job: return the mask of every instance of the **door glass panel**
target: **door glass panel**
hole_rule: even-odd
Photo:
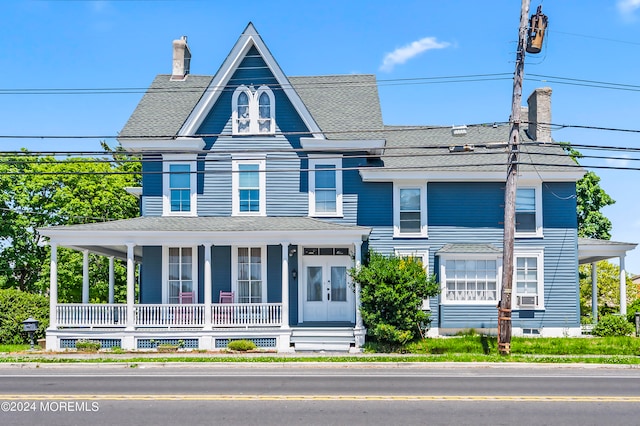
[[[307,267],[307,301],[322,301],[322,267],[315,266]]]
[[[346,277],[346,267],[342,266],[331,266],[331,301],[337,302],[338,301],[346,301],[347,292]]]

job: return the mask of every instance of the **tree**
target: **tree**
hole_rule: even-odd
[[[44,292],[48,286],[48,276],[44,274],[48,271],[49,248],[37,229],[54,225],[87,223],[138,216],[138,204],[136,199],[124,191],[126,186],[140,186],[140,162],[127,161],[120,150],[111,151],[111,158],[84,158],[72,157],[60,160],[52,156],[37,156],[26,151],[5,158],[0,165],[0,273],[2,286],[32,292]],[[63,268],[75,268],[83,263],[81,256],[71,256]],[[73,288],[77,283],[70,283]]]
[[[609,240],[611,236],[612,223],[601,211],[602,208],[614,204],[615,202],[600,185],[600,177],[590,170],[576,184],[577,209],[578,231],[578,236],[586,238],[591,238]],[[575,162],[579,164],[578,159],[582,157],[581,153],[573,148],[569,143],[561,143],[564,149]]]
[[[420,259],[413,257],[403,257],[387,256],[371,251],[365,264],[360,269],[353,269],[349,272],[354,281],[361,285],[361,311],[364,324],[368,329],[367,333],[380,343],[386,344],[392,347],[400,346],[416,338],[421,330],[428,322],[428,314],[422,310],[423,300],[439,294],[439,286],[434,277],[429,277]]]
[[[598,294],[598,316],[601,318],[606,315],[619,312],[620,306],[620,270],[619,266],[607,261],[599,261],[596,266],[597,272]],[[591,318],[592,309],[591,307],[592,299],[591,264],[579,266],[580,278],[580,292],[581,312],[583,317]],[[637,297],[637,292],[630,278],[626,276],[627,306],[634,302]]]

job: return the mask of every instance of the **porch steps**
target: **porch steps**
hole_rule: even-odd
[[[296,351],[333,351],[348,352],[351,347],[355,345],[355,339],[352,327],[292,327],[291,343],[294,347]]]

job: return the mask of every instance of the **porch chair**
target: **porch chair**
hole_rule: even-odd
[[[194,315],[194,311],[192,307],[177,307],[176,320],[179,324],[189,324],[193,319]],[[195,302],[194,292],[182,292],[182,290],[179,294],[179,305],[187,305],[194,304]]]
[[[220,291],[219,298],[219,302],[220,304],[227,303],[233,303],[234,301],[234,292],[232,291]]]
[[[219,307],[217,312],[218,312],[214,319],[214,322],[220,324],[225,324],[229,323],[232,316],[232,307]],[[219,304],[230,304],[234,303],[234,292],[230,291],[220,291],[219,296]]]
[[[182,304],[193,304],[194,302],[194,292],[180,292],[179,295],[179,303]]]

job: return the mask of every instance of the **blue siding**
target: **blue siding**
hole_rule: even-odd
[[[300,161],[296,154],[288,155],[278,154],[267,158],[266,192],[267,216],[308,216],[308,193],[300,191]]]
[[[158,246],[145,246],[142,248],[144,261],[141,266],[140,301],[140,303],[147,304],[162,303],[162,247]]]
[[[447,183],[436,182],[427,184],[427,209],[429,226],[489,227],[496,228],[501,228],[504,220],[504,183],[498,182],[473,182]]]
[[[162,198],[163,190],[162,186],[163,182],[162,177],[162,162],[160,157],[144,156],[142,166],[142,188],[143,188],[141,204],[141,216],[162,216]]]
[[[571,182],[545,182],[542,186],[543,218],[543,224],[545,228],[577,228],[576,201],[576,190],[575,183]]]
[[[231,164],[230,156],[226,155],[215,155],[209,154],[205,165],[204,186],[202,194],[198,196],[198,216],[230,216],[232,212],[232,187]]]
[[[267,303],[278,303],[282,301],[282,247],[278,245],[267,246]]]

